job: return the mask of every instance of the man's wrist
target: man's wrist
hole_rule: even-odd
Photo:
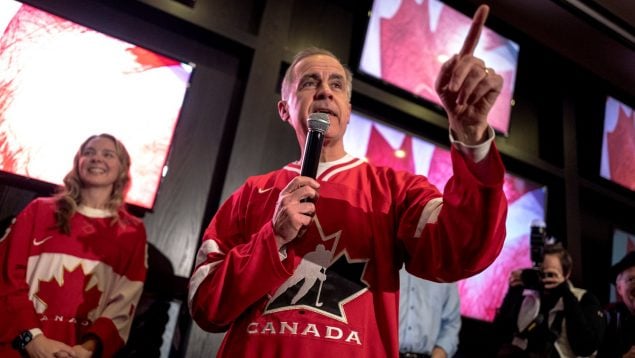
[[[490,150],[492,143],[495,138],[495,133],[492,127],[488,127],[486,134],[486,139],[482,142],[478,144],[468,144],[455,137],[451,129],[449,135],[450,141],[453,146],[458,149],[461,153],[469,158],[472,162],[477,163],[481,161],[486,157]]]

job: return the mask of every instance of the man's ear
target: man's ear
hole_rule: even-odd
[[[280,118],[285,122],[289,122],[289,117],[290,117],[288,109],[288,105],[287,101],[283,100],[279,100],[277,105]]]

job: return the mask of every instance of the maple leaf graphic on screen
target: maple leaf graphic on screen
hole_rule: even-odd
[[[418,4],[413,0],[403,0],[399,9],[391,19],[381,19],[381,67],[382,77],[398,86],[437,103],[441,103],[434,89],[436,76],[441,66],[437,58],[438,54],[455,52],[446,48],[451,41],[452,34],[447,31],[440,31],[436,34],[431,28],[429,7],[427,3]],[[456,24],[456,19],[441,15],[438,26],[442,28]]]
[[[180,64],[178,61],[159,55],[148,50],[137,46],[126,49],[126,51],[135,57],[137,63],[141,66],[142,70],[148,70],[160,67],[175,66],[179,66]]]
[[[503,190],[507,199],[509,204],[511,205],[519,199],[531,192],[541,187],[541,185],[529,181],[521,178],[510,175],[507,173],[505,174]]]
[[[631,190],[635,190],[635,112],[632,113],[630,118],[622,108],[619,109],[617,124],[613,131],[607,133],[608,151],[610,171],[611,179]]]
[[[86,318],[91,311],[97,308],[102,293],[94,282],[91,282],[92,274],[85,275],[80,264],[73,271],[69,271],[65,266],[63,269],[63,274],[59,282],[54,278],[49,281],[40,281],[39,285],[39,289],[36,296],[46,306],[46,310],[40,313],[45,313],[50,308],[54,308],[54,313],[70,317]]]
[[[436,147],[433,152],[432,157],[430,163],[430,167],[429,172],[427,176],[429,181],[437,187],[441,191],[443,191],[445,186],[453,174],[453,171],[451,159],[451,155],[450,151]]]
[[[371,164],[378,166],[389,167],[398,170],[402,170],[414,173],[415,169],[414,160],[412,156],[412,136],[405,136],[400,148],[397,149],[392,147],[384,137],[373,124],[368,142],[366,157]],[[396,155],[398,149],[403,155],[401,156]]]
[[[472,21],[464,15],[450,8],[432,0],[427,0],[419,4],[414,0],[403,0],[397,12],[390,18],[381,18],[380,26],[381,77],[388,82],[437,104],[442,104],[434,88],[435,81],[443,62],[459,51]],[[476,56],[481,58],[503,78],[503,87],[499,96],[488,117],[490,124],[496,129],[506,132],[511,110],[511,103],[515,78],[515,63],[518,51],[513,49],[509,41],[489,29],[483,29]],[[431,11],[433,4],[438,13]]]

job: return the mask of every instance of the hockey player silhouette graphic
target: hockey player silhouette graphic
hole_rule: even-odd
[[[315,250],[308,253],[304,256],[294,273],[285,283],[281,285],[270,300],[271,303],[283,293],[303,280],[304,282],[298,291],[291,300],[291,304],[295,304],[308,293],[318,279],[321,281],[319,293],[321,290],[322,284],[326,279],[326,270],[330,263],[333,255],[331,251],[325,249],[324,244],[318,244]],[[316,300],[316,306],[321,306],[318,293]]]

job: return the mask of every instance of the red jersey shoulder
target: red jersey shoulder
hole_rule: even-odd
[[[49,222],[50,220],[54,220],[54,214],[57,208],[57,204],[55,198],[51,197],[39,197],[34,199],[29,203],[26,206],[18,215],[17,217],[23,220],[26,218],[33,220]]]
[[[45,209],[50,211],[53,212],[56,210],[57,206],[57,201],[55,197],[38,197],[31,201],[26,207],[26,209],[34,209],[39,211]]]

